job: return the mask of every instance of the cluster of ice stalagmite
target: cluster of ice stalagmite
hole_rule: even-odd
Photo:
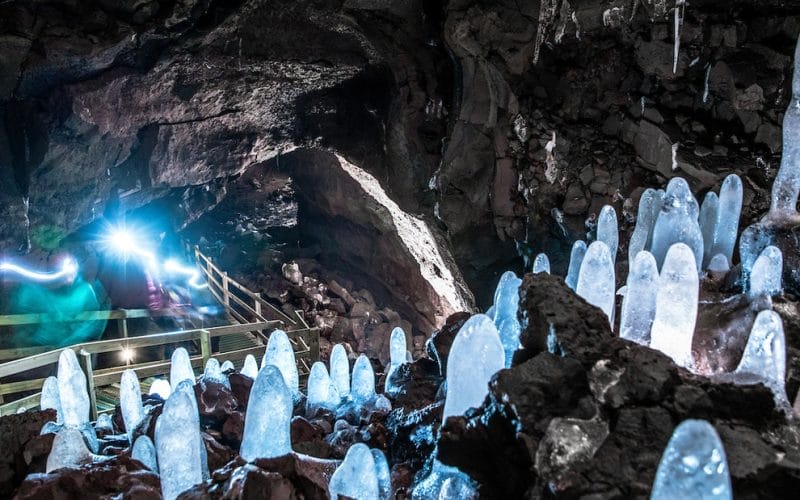
[[[702,499],[729,500],[733,498],[730,476],[724,448],[716,431],[712,425],[702,420],[686,420],[676,427],[659,463],[651,495],[651,500]]]
[[[368,448],[364,443],[357,443],[349,448],[343,461],[332,475],[329,484],[329,493],[332,500],[337,500],[342,497],[363,500],[387,500],[391,494],[391,486],[390,473],[387,460],[380,450]]]
[[[666,190],[663,204],[654,224],[651,252],[654,256],[659,267],[663,266],[664,260],[669,249],[676,243],[684,243],[692,250],[696,263],[696,272],[701,271],[704,248],[703,237],[699,224],[699,208],[696,200],[684,178],[676,177],[669,181]]]
[[[513,271],[507,271],[500,277],[494,296],[494,302],[490,314],[502,343],[505,361],[504,366],[509,368],[514,353],[519,347],[519,341],[521,326],[517,316],[519,303],[519,288],[522,282]]]

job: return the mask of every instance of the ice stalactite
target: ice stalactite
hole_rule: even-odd
[[[597,221],[597,240],[602,241],[607,245],[613,262],[616,259],[619,239],[619,233],[616,212],[612,206],[607,205],[602,208]]]
[[[258,374],[259,367],[257,363],[256,359],[252,354],[248,354],[245,359],[242,369],[240,373],[252,379],[256,378]]]
[[[627,291],[622,303],[620,323],[620,337],[644,345],[649,345],[651,328],[655,315],[659,276],[655,259],[650,252],[642,251],[637,254],[627,279]]]
[[[199,419],[196,404],[185,390],[176,388],[164,405],[163,410],[156,423],[155,434],[155,443],[160,474],[162,493],[165,500],[173,500],[182,492],[203,481],[201,447],[204,447],[199,430]]]
[[[185,348],[179,346],[173,353],[171,357],[170,378],[170,385],[173,392],[176,388],[183,380],[190,380],[194,384],[195,380],[195,376],[188,353]]]
[[[296,401],[299,396],[299,376],[294,351],[291,343],[285,331],[279,329],[271,332],[267,345],[266,351],[261,364],[261,370],[267,365],[272,365],[278,368],[282,374],[286,384]]]
[[[550,264],[549,259],[545,253],[538,253],[534,259],[532,272],[535,274],[543,272],[549,274],[550,272]]]
[[[614,263],[606,243],[598,240],[589,245],[581,266],[576,288],[576,293],[589,303],[601,309],[609,319],[609,322],[613,324],[614,305],[616,292]]]
[[[748,295],[752,300],[761,295],[768,295],[773,296],[781,293],[782,289],[783,258],[782,253],[777,247],[769,245],[760,254],[753,265],[749,282]]]
[[[240,453],[243,459],[250,461],[260,458],[271,458],[291,454],[290,424],[293,408],[293,401],[291,393],[285,382],[283,375],[279,369],[273,365],[268,364],[261,369],[252,386],[247,409]]]
[[[741,360],[734,373],[734,380],[738,383],[762,383],[773,391],[776,406],[788,410],[789,404],[785,388],[786,358],[786,345],[782,319],[775,311],[766,310],[759,313],[752,328]]]
[[[154,444],[147,435],[141,435],[134,441],[130,457],[141,462],[149,469],[154,472],[158,473],[157,454]]]
[[[783,149],[780,167],[772,188],[772,197],[769,218],[776,219],[795,218],[797,214],[796,206],[800,187],[800,140],[796,140],[800,132],[800,39],[798,39],[794,57],[794,70],[792,84],[792,97],[784,115],[783,128]]]
[[[674,17],[674,37],[673,74],[677,73],[677,68],[679,59],[680,41],[680,35],[683,22],[685,7],[685,0],[675,0]]]
[[[695,256],[690,247],[683,243],[677,243],[672,245],[666,255],[659,279],[656,301],[656,310],[651,331],[651,347],[669,355],[680,366],[690,369],[694,366],[691,349],[698,308],[699,286],[699,277],[695,269],[691,264],[695,262]]]
[[[350,393],[350,367],[346,351],[342,344],[336,344],[331,351],[330,362],[330,376],[340,396],[345,399]]]
[[[696,270],[698,274],[701,268],[704,249],[703,244],[703,236],[698,222],[699,212],[698,204],[687,183],[683,178],[675,177],[668,183],[663,206],[654,226],[652,246],[651,251],[660,267],[663,266],[664,260],[668,250],[676,243],[683,243],[689,246],[696,260]]]
[[[487,315],[477,314],[466,321],[455,337],[447,361],[447,381],[443,420],[450,416],[462,415],[470,408],[480,406],[488,392],[488,382],[495,373],[504,367],[506,355],[504,348],[493,322]]]
[[[743,200],[743,187],[741,179],[735,173],[726,177],[721,186],[718,203],[717,219],[715,225],[712,250],[708,254],[712,257],[718,254],[723,254],[731,263],[738,233],[739,223]]]
[[[681,498],[727,500],[732,500],[732,487],[724,447],[714,427],[704,420],[686,420],[676,427],[659,463],[651,495],[651,500],[672,500]]]
[[[578,240],[573,243],[570,255],[570,258],[567,275],[565,279],[566,284],[574,291],[576,287],[581,265],[587,249],[586,243],[582,240]]]
[[[713,256],[712,251],[714,244],[714,239],[715,229],[717,222],[719,207],[719,198],[717,194],[710,190],[706,195],[701,206],[699,216],[699,222],[703,239],[704,250],[703,263],[705,269]]]
[[[505,352],[505,367],[510,366],[513,354],[519,347],[519,339],[521,331],[521,325],[517,317],[519,302],[519,288],[522,282],[513,271],[507,271],[500,277],[494,297],[494,311],[493,320]]]
[[[141,392],[139,380],[135,371],[128,369],[123,372],[120,381],[120,407],[129,441],[133,444],[133,435],[136,428],[143,419],[145,415],[141,397]]]
[[[402,328],[396,327],[392,330],[390,337],[390,363],[386,372],[384,392],[390,395],[394,395],[400,388],[392,382],[392,376],[401,365],[406,362],[407,348],[405,333]]]

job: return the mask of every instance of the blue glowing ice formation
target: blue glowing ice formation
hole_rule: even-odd
[[[407,348],[406,336],[403,328],[395,327],[392,331],[390,337],[390,363],[386,373],[384,391],[387,394],[392,395],[396,394],[399,388],[391,379],[393,375],[400,366],[406,362]]]
[[[699,222],[703,238],[704,248],[703,265],[705,269],[713,256],[712,252],[714,245],[715,230],[717,225],[719,206],[719,198],[717,194],[710,190],[706,195],[700,209]]]
[[[222,363],[221,368],[222,373],[226,373],[230,371],[235,369],[235,367],[232,361],[228,360],[227,360]]]
[[[131,457],[139,461],[152,471],[158,473],[157,456],[155,446],[147,435],[140,435],[135,441],[132,448]]]
[[[329,484],[329,492],[331,500],[338,500],[341,496],[360,500],[379,500],[380,489],[373,455],[367,445],[363,443],[356,443],[349,448],[343,461],[332,475]]]
[[[602,208],[597,221],[597,241],[602,241],[607,245],[613,262],[616,258],[619,239],[618,223],[616,213],[612,206],[607,205]]]
[[[494,297],[494,324],[502,342],[505,354],[505,366],[510,367],[514,352],[519,348],[519,339],[521,331],[521,326],[517,317],[519,301],[519,288],[522,282],[513,271],[508,271],[501,275]]]
[[[350,393],[350,366],[346,351],[342,344],[335,344],[331,352],[330,361],[330,376],[339,394],[342,398],[347,397]]]
[[[202,380],[205,382],[215,382],[229,387],[230,385],[227,377],[224,373],[218,360],[214,358],[210,358],[206,363]]]
[[[74,351],[70,349],[64,349],[60,354],[58,363],[57,376],[61,408],[63,413],[62,420],[65,425],[80,428],[89,424],[90,404],[85,375],[81,369]]]
[[[721,254],[717,254],[712,257],[709,262],[707,266],[707,270],[711,273],[728,273],[730,270],[730,265],[728,260],[725,256]]]
[[[649,188],[643,192],[640,198],[635,228],[629,242],[628,251],[628,259],[632,264],[636,255],[643,250],[649,250],[651,247],[655,222],[663,204],[664,194],[663,190],[656,190]]]
[[[712,425],[702,420],[686,420],[676,427],[659,463],[650,500],[673,500],[677,499],[710,500],[732,500],[732,489],[725,451],[717,433]]]
[[[573,243],[571,251],[567,275],[565,279],[566,284],[574,291],[576,287],[580,269],[583,260],[587,249],[586,243],[582,240],[578,240]]]
[[[620,324],[620,337],[644,345],[650,345],[650,331],[655,315],[659,276],[655,259],[650,252],[642,251],[637,254],[627,279],[627,292],[622,302]]]
[[[248,354],[245,359],[241,372],[241,374],[250,378],[254,380],[257,377],[259,369],[257,362],[255,358],[252,354]]]
[[[748,292],[748,296],[752,299],[762,295],[777,295],[781,293],[782,289],[783,258],[782,253],[777,247],[769,245],[765,248],[756,260],[752,268]]]
[[[123,372],[120,382],[120,407],[129,441],[133,442],[133,435],[134,431],[144,417],[144,411],[142,403],[140,385],[138,377],[134,370],[127,369]]]
[[[536,255],[533,264],[533,268],[532,270],[533,274],[541,273],[545,273],[550,274],[550,263],[548,258],[545,253],[540,253]]]
[[[148,393],[150,395],[157,395],[164,400],[168,399],[171,394],[172,390],[170,384],[167,380],[163,379],[156,379],[152,383]]]
[[[164,499],[173,500],[182,492],[203,481],[201,449],[204,445],[199,432],[199,418],[196,405],[192,400],[187,391],[178,388],[170,396],[163,406],[163,411],[156,422],[155,435],[155,443],[159,467],[162,492]]]
[[[595,241],[589,245],[581,266],[576,288],[576,293],[589,303],[601,309],[613,325],[613,317],[616,291],[615,282],[615,272],[613,259],[605,242]]]
[[[412,494],[412,500],[427,500],[431,499],[444,500],[473,500],[478,498],[477,491],[477,484],[466,474],[455,467],[447,466],[435,459],[430,473],[414,487]]]
[[[272,364],[268,364],[260,370],[251,389],[245,422],[240,454],[246,461],[252,461],[258,458],[271,458],[286,455],[291,452],[290,424],[292,415],[293,403],[292,395],[285,382],[282,372]]]
[[[317,410],[321,408],[333,410],[340,404],[341,398],[329,375],[324,363],[318,361],[313,364],[309,373],[306,406],[306,410],[308,414],[312,414]]]
[[[386,458],[382,451],[375,449],[371,449],[372,454],[375,466],[375,471],[378,482],[378,495],[381,500],[388,500],[391,496],[392,492],[391,477],[390,469]]]
[[[759,382],[772,389],[777,407],[788,408],[788,399],[785,389],[786,357],[786,346],[782,320],[776,312],[769,310],[764,310],[759,313],[752,328],[741,360],[734,373],[736,383],[748,383]]]
[[[697,262],[690,247],[682,243],[676,243],[668,250],[659,280],[656,302],[656,311],[651,332],[650,346],[670,356],[679,365],[690,369],[694,366],[691,348],[698,308],[699,278],[696,269],[692,264]]]
[[[662,209],[657,219],[654,227],[652,247],[651,251],[660,267],[663,265],[666,254],[670,247],[676,243],[685,243],[693,252],[696,262],[696,273],[700,271],[704,254],[703,241],[703,236],[698,222],[699,210],[697,203],[687,183],[683,178],[675,177],[668,184]]]
[[[375,389],[375,378],[373,369],[368,357],[361,353],[354,364],[352,376],[350,394],[353,402],[359,406],[364,406],[373,402],[376,396]]]
[[[504,348],[493,322],[488,316],[477,314],[466,321],[457,334],[452,344],[447,363],[446,397],[443,415],[443,421],[449,416],[463,415],[469,408],[481,406],[488,391],[488,382],[496,372],[504,367],[505,359]]]
[[[185,348],[179,346],[173,353],[171,357],[170,380],[170,385],[173,392],[178,385],[178,384],[184,380],[190,380],[193,385],[195,382],[195,375],[191,363],[189,355]]]
[[[87,447],[85,443],[83,434],[75,427],[65,426],[57,432],[47,459],[46,468],[46,473],[63,468],[75,468],[92,461],[92,455]]]
[[[261,366],[262,370],[266,365],[272,365],[277,367],[283,375],[286,385],[295,400],[299,395],[299,378],[294,351],[291,343],[285,331],[279,329],[272,332],[269,338],[265,354],[262,360]]]
[[[42,410],[49,409],[55,409],[57,413],[56,423],[62,423],[63,410],[61,408],[58,383],[58,380],[54,375],[46,378],[43,384],[40,400],[40,407]]]
[[[770,211],[770,217],[782,217],[795,215],[800,184],[800,141],[796,140],[800,132],[800,39],[798,39],[794,57],[794,65],[792,85],[792,97],[784,115],[783,128],[783,150],[780,168],[772,187],[772,199]]]
[[[763,250],[768,246],[773,244],[774,236],[774,232],[770,224],[759,222],[746,227],[739,238],[739,252],[742,280],[745,289],[748,289],[750,277],[753,266]]]
[[[731,262],[738,232],[739,222],[743,200],[743,187],[741,179],[735,174],[730,174],[725,179],[720,190],[717,220],[715,226],[713,248],[709,255],[723,254]]]

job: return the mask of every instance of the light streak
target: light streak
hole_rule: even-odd
[[[4,262],[0,263],[0,271],[15,273],[30,280],[38,282],[52,282],[64,279],[74,279],[78,273],[78,265],[72,258],[68,257],[63,260],[60,270],[55,272],[43,272],[35,271],[19,265],[9,262]]]
[[[207,288],[208,283],[200,283],[201,276],[198,269],[180,264],[176,259],[169,259],[164,262],[164,269],[171,272],[185,275],[190,277],[188,283],[192,288],[199,289]]]

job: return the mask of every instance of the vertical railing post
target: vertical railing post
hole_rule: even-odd
[[[96,390],[93,375],[93,368],[91,358],[91,354],[82,348],[79,354],[79,360],[87,382],[87,386],[90,402],[90,410],[91,420],[95,421],[98,416],[97,405]]]
[[[226,308],[230,308],[230,300],[229,293],[230,295],[229,286],[229,280],[227,272],[222,272],[222,282],[223,294],[224,304]]]
[[[204,329],[200,331],[201,335],[200,339],[201,355],[204,368],[206,364],[211,356],[211,341],[210,332]]]
[[[261,293],[254,293],[254,309],[256,313],[257,317],[256,320],[259,321],[263,319],[262,312],[262,307],[260,299],[261,299]]]

